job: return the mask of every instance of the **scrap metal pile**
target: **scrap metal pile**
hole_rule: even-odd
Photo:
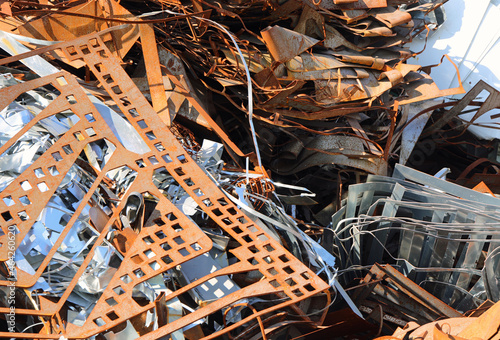
[[[466,130],[481,115],[499,106],[498,91],[481,82],[460,101],[442,101],[444,97],[466,93],[463,88],[439,89],[429,75],[432,67],[407,63],[416,54],[405,45],[415,39],[424,39],[445,20],[440,1],[412,0],[327,0],[239,1],[235,0],[63,1],[2,1],[0,9],[0,302],[0,337],[20,339],[313,339],[321,337],[371,339],[385,334],[392,339],[454,336],[461,339],[499,337],[497,311],[500,298],[500,201],[484,184],[497,191],[499,156],[497,142],[480,140]],[[456,184],[428,175],[445,166],[451,168]],[[458,115],[470,109],[477,111],[472,122],[463,122]],[[485,90],[491,94],[485,101],[474,99]],[[481,192],[467,189],[483,181]],[[434,323],[438,318],[461,318],[453,321]]]

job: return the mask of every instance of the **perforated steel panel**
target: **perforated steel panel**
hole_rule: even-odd
[[[55,87],[62,94],[0,149],[1,155],[26,131],[41,119],[69,109],[81,119],[0,194],[1,198],[8,197],[15,203],[9,206],[0,198],[0,222],[5,235],[0,240],[3,245],[7,244],[8,229],[14,226],[18,229],[17,246],[23,239],[87,143],[105,138],[116,146],[115,151],[100,173],[55,244],[34,275],[18,271],[18,287],[32,287],[40,277],[82,210],[110,170],[127,166],[139,174],[117,207],[67,289],[58,302],[43,301],[41,310],[16,309],[16,313],[52,317],[52,326],[44,328],[53,338],[58,333],[70,338],[88,338],[155,307],[153,302],[141,307],[132,297],[132,289],[139,284],[211,249],[212,243],[202,230],[165,198],[152,182],[153,172],[164,168],[175,179],[204,212],[241,246],[231,251],[239,261],[208,276],[203,277],[167,296],[167,301],[217,276],[257,270],[263,275],[262,279],[199,309],[142,337],[146,339],[156,339],[248,297],[273,294],[286,299],[272,307],[260,310],[238,322],[208,337],[213,338],[259,317],[290,306],[299,317],[308,318],[296,303],[330,289],[327,284],[256,225],[237,208],[186,152],[127,75],[106,47],[97,33],[66,43],[62,43],[20,56],[4,59],[1,64],[33,54],[55,50],[65,54],[69,60],[81,60],[85,62],[126,118],[149,147],[151,152],[139,154],[126,150],[117,139],[86,94],[72,75],[63,72],[0,90],[0,105],[2,109],[22,93],[49,84]],[[102,243],[107,232],[117,219],[128,194],[134,191],[151,194],[160,199],[153,217],[141,231],[83,326],[60,323],[66,316],[58,314],[92,258],[96,247]],[[38,334],[20,333],[0,333],[0,337],[41,338]],[[2,262],[8,259],[7,247],[2,246],[0,252]],[[25,206],[18,199],[26,195],[32,203]],[[8,314],[8,308],[0,308],[0,312]],[[325,294],[325,306],[329,300],[329,293]],[[10,281],[1,281],[1,285],[8,286]]]

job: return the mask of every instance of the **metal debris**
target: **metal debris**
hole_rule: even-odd
[[[497,141],[478,139],[477,119],[498,107],[498,90],[481,81],[458,102],[446,98],[465,93],[458,74],[458,88],[439,89],[429,74],[434,65],[413,65],[406,62],[419,54],[406,46],[414,37],[426,38],[444,22],[443,1],[393,0],[245,1],[127,1],[101,0],[69,2],[56,1],[1,2],[0,11],[0,186],[0,337],[19,339],[308,339],[350,336],[369,339],[384,335],[400,338],[459,336],[469,340],[482,322],[481,339],[496,336],[500,272],[498,173],[500,167]],[[476,99],[484,90],[490,93],[484,101]]]

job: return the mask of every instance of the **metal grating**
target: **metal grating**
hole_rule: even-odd
[[[78,216],[108,171],[126,165],[137,172],[138,176],[128,191],[148,192],[160,199],[156,209],[157,217],[142,229],[82,328],[69,323],[64,327],[58,314],[75,285],[89,263],[97,245],[101,244],[107,232],[118,217],[126,197],[119,204],[64,294],[57,303],[44,300],[41,310],[16,309],[16,313],[53,317],[52,326],[44,329],[53,337],[58,334],[71,338],[88,338],[155,307],[155,302],[140,307],[132,298],[132,291],[135,286],[211,249],[212,242],[192,221],[181,213],[152,183],[153,171],[165,169],[193,199],[201,209],[241,246],[232,251],[239,262],[200,279],[165,297],[169,300],[217,276],[257,270],[263,275],[262,279],[141,337],[141,339],[155,339],[168,334],[212,313],[248,297],[274,294],[287,300],[257,312],[205,338],[214,338],[250,321],[275,311],[290,307],[302,318],[309,319],[297,303],[325,291],[325,305],[329,302],[328,285],[256,225],[237,208],[185,151],[103,43],[98,33],[62,43],[0,61],[5,63],[52,50],[58,50],[70,60],[80,60],[85,62],[129,122],[138,132],[151,151],[140,155],[127,150],[121,145],[86,94],[72,75],[63,72],[0,90],[0,104],[2,109],[23,92],[50,84],[61,92],[60,96],[10,140],[0,148],[0,154],[9,148],[26,131],[39,120],[70,108],[81,120],[68,131],[43,155],[1,193],[2,197],[10,196],[16,204],[8,206],[0,199],[0,223],[5,234],[0,241],[5,246],[9,227],[15,226],[19,231],[16,244],[20,244],[82,150],[88,143],[105,138],[116,146],[116,150],[98,177],[35,275],[19,272],[17,286],[27,288],[35,284]],[[39,334],[2,332],[0,336],[24,338],[40,338]],[[25,206],[18,201],[25,194],[33,204]],[[7,261],[7,247],[3,246],[0,251],[2,261]],[[35,170],[41,169],[45,175],[42,179],[33,175]],[[175,237],[181,237],[183,242],[179,245],[171,240]],[[141,269],[145,275],[139,277],[134,273]],[[161,239],[156,235],[161,230],[166,237]],[[112,306],[106,303],[112,299],[118,304]],[[144,252],[153,252],[154,257],[145,256]],[[9,308],[0,308],[0,312],[7,313]],[[1,281],[1,285],[9,285],[10,281]],[[161,247],[166,242],[172,247]],[[32,189],[25,190],[27,182]]]

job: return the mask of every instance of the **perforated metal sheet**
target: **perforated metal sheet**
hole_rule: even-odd
[[[258,270],[263,276],[262,280],[245,287],[156,330],[140,338],[157,339],[247,297],[274,294],[287,300],[270,308],[258,311],[241,321],[206,338],[213,338],[258,317],[289,306],[301,317],[308,319],[296,303],[330,289],[327,284],[256,225],[237,208],[185,151],[106,47],[98,33],[15,57],[4,59],[1,63],[56,49],[65,54],[69,60],[81,60],[85,62],[120,109],[123,114],[152,151],[140,155],[126,150],[116,138],[74,77],[64,72],[0,90],[0,107],[4,108],[23,92],[51,83],[62,94],[12,139],[0,148],[0,155],[37,121],[68,109],[72,110],[81,120],[75,125],[0,194],[1,198],[9,196],[16,204],[8,206],[0,199],[0,222],[5,235],[13,224],[18,228],[17,247],[28,232],[39,215],[84,147],[90,142],[105,138],[114,144],[117,149],[98,177],[35,275],[19,272],[17,286],[28,288],[35,284],[85,205],[108,171],[125,165],[137,172],[138,176],[128,191],[148,192],[161,199],[154,213],[158,215],[152,224],[143,228],[82,328],[68,323],[65,328],[60,321],[64,316],[58,314],[75,285],[89,263],[97,245],[101,244],[108,230],[118,217],[126,197],[123,198],[66,291],[56,304],[44,299],[40,310],[28,310],[16,309],[16,313],[52,317],[51,334],[63,334],[69,338],[86,338],[99,333],[154,307],[154,302],[140,307],[132,298],[133,287],[211,249],[213,243],[193,222],[179,211],[152,183],[153,171],[165,168],[207,215],[242,246],[231,251],[240,262],[198,280],[165,297],[169,300],[216,276]],[[4,336],[23,338],[41,336],[27,333],[0,333]],[[33,203],[25,207],[18,199],[25,194]],[[8,259],[6,246],[0,248],[1,261]],[[34,173],[35,169],[41,169],[45,175],[39,178]],[[29,182],[30,190],[24,190],[20,183]],[[24,211],[29,217],[23,221],[19,214]],[[4,235],[0,240],[3,245],[8,243]],[[0,308],[1,313],[7,313],[9,308]],[[9,281],[1,281],[0,285],[8,285]],[[325,297],[326,305],[329,300],[328,292]],[[136,275],[139,269],[144,276]],[[173,241],[178,236],[182,242]],[[89,112],[94,119],[87,119]],[[170,247],[161,247],[166,242]]]

